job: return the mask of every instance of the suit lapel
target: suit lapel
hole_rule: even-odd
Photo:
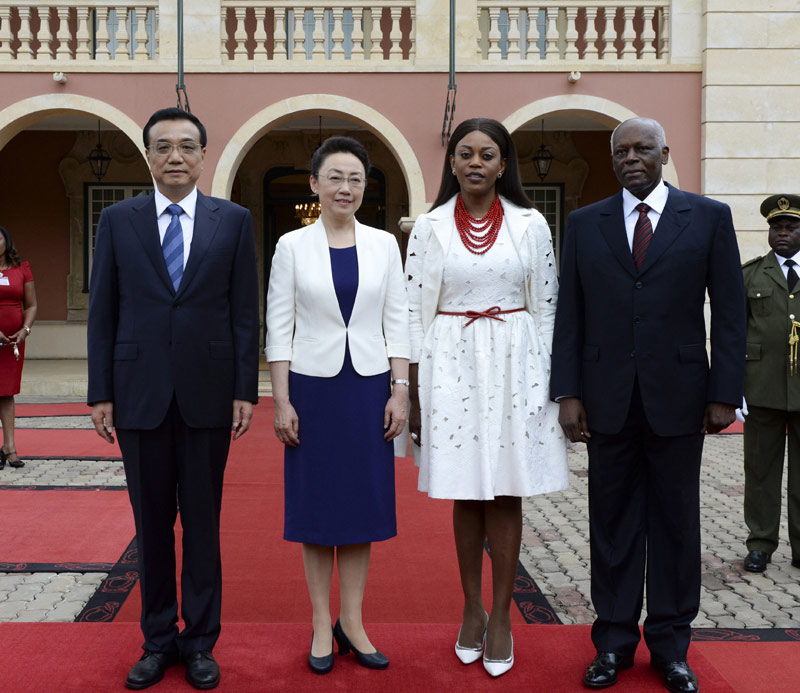
[[[219,225],[220,217],[217,212],[218,206],[209,198],[203,195],[198,189],[193,232],[189,256],[177,293],[182,295],[196,274],[197,270],[213,240]]]
[[[635,276],[637,272],[633,260],[630,247],[628,243],[622,205],[622,192],[609,199],[609,200],[600,211],[601,218],[599,224],[600,230],[607,244],[618,261],[627,272]]]
[[[330,248],[328,242],[325,228],[320,218],[313,224],[305,228],[309,239],[302,252],[307,253],[305,263],[309,270],[317,273],[315,278],[317,282],[324,284],[325,290],[319,297],[318,301],[323,301],[326,305],[325,312],[337,316],[337,321],[343,326],[345,325],[339,304],[333,279]],[[361,270],[359,261],[359,275]]]
[[[691,207],[686,196],[678,189],[668,185],[669,192],[666,204],[657,225],[640,270],[640,274],[646,272],[673,243],[688,225],[691,218]]]
[[[146,255],[169,291],[174,292],[164,258],[160,242],[154,195],[152,193],[147,197],[142,199],[140,204],[134,206],[130,219],[132,227],[144,249]]]

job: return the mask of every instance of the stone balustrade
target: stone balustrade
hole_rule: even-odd
[[[666,63],[669,58],[669,18],[670,2],[666,0],[639,2],[615,0],[553,0],[541,4],[519,1],[478,0],[478,29],[477,60],[490,63],[497,61],[513,63],[624,63],[645,62]]]
[[[413,62],[415,54],[416,1],[412,0],[379,0],[371,2],[346,2],[321,0],[311,5],[284,4],[259,0],[223,0],[221,7],[222,18],[221,51],[224,61],[264,63],[329,63],[346,61],[359,62]]]
[[[74,0],[14,1],[0,0],[0,62],[24,62],[51,63],[55,62],[152,61],[158,58],[158,2],[152,1],[127,5],[94,0],[79,2]]]
[[[186,66],[211,70],[280,70],[294,72],[321,70],[446,70],[448,55],[448,0],[319,0],[313,4],[295,4],[272,0],[194,0],[185,3]],[[511,64],[522,70],[592,69],[626,66],[630,69],[656,69],[670,65],[670,0],[553,0],[540,4],[518,0],[474,0],[469,9],[457,4],[456,57],[459,71],[503,69]],[[177,18],[174,0],[147,0],[122,4],[105,0],[0,0],[0,70],[47,69],[64,63],[90,71],[103,69],[103,63],[128,64],[127,71],[171,71],[175,65]]]

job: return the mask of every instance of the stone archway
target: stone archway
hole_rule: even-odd
[[[345,97],[327,94],[311,94],[285,99],[262,110],[253,116],[236,131],[222,152],[215,170],[212,185],[212,195],[229,198],[237,171],[245,156],[255,143],[277,125],[304,112],[343,117],[353,120],[371,132],[383,142],[396,159],[403,173],[407,186],[410,216],[415,217],[427,210],[423,173],[415,153],[406,139],[397,127],[383,115],[369,106]]]
[[[29,98],[15,103],[0,111],[0,150],[4,147],[13,137],[30,126],[45,118],[71,112],[77,112],[101,119],[115,126],[135,143],[141,142],[142,129],[135,121],[118,109],[102,101],[88,97],[72,94],[48,94]]]
[[[532,120],[545,116],[554,116],[567,113],[580,115],[586,119],[593,120],[605,128],[612,129],[621,122],[639,115],[626,107],[610,100],[588,95],[569,94],[549,97],[533,102],[522,107],[508,116],[503,123],[511,133]],[[668,180],[676,187],[680,187],[678,175],[672,155],[664,168],[664,178]]]

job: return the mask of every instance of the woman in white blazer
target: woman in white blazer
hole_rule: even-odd
[[[548,224],[533,207],[522,189],[513,139],[499,122],[487,119],[472,119],[460,124],[452,134],[446,153],[440,190],[431,210],[417,219],[409,240],[407,260],[411,346],[411,409],[409,425],[420,470],[418,488],[433,497],[454,499],[453,523],[464,601],[462,626],[455,643],[455,653],[465,665],[483,659],[484,668],[495,677],[512,668],[514,657],[510,626],[510,608],[520,548],[522,520],[521,497],[567,488],[566,444],[557,420],[559,407],[549,400],[550,353],[557,289],[555,261]],[[484,540],[488,539],[492,560],[493,595],[491,615],[487,615],[480,596]]]
[[[360,224],[354,217],[362,202],[369,168],[368,154],[362,145],[349,137],[327,138],[313,156],[310,184],[322,204],[319,221],[281,236],[272,263],[267,303],[267,358],[271,366],[276,435],[285,445],[285,539],[302,543],[305,572],[312,605],[314,631],[308,662],[313,672],[323,674],[332,670],[334,637],[342,655],[352,650],[361,666],[382,670],[390,661],[371,644],[362,624],[361,608],[372,542],[396,536],[393,439],[403,431],[407,416],[408,372],[408,308],[399,248],[392,234]],[[329,598],[335,554],[338,562],[341,603],[340,617],[332,629]]]

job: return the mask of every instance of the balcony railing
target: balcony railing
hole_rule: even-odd
[[[269,0],[200,0],[184,3],[187,25],[202,30],[187,34],[186,64],[189,69],[226,70],[283,70],[293,72],[321,70],[439,70],[447,68],[447,0],[322,0],[299,4]],[[552,0],[540,4],[518,0],[477,0],[477,15],[462,9],[455,19],[458,70],[491,70],[512,64],[521,70],[581,69],[595,64],[597,70],[612,65],[635,69],[670,64],[670,0]],[[103,64],[128,65],[127,70],[166,71],[175,68],[174,37],[177,30],[174,0],[143,0],[118,3],[113,0],[0,0],[0,70],[51,69],[54,63],[68,63],[72,69],[104,70]],[[418,5],[425,8],[426,16],[417,17]]]
[[[478,20],[479,34],[477,52],[480,61],[532,62],[601,63],[644,61],[649,62],[667,62],[669,54],[669,1],[625,2],[610,0],[563,1],[556,0],[540,5],[523,2],[504,2],[496,0],[478,0]]]
[[[345,2],[325,0],[308,5],[266,3],[262,1],[222,0],[222,54],[225,61],[240,62],[305,63],[327,63],[341,61],[413,61],[415,53],[415,38],[416,4],[414,0],[399,0],[364,2]]]
[[[54,0],[34,2],[11,2],[0,0],[0,61],[10,61],[46,63],[57,61],[154,61],[158,55],[158,2],[152,1],[127,5],[111,4],[107,1],[85,0],[79,4],[74,0]]]

